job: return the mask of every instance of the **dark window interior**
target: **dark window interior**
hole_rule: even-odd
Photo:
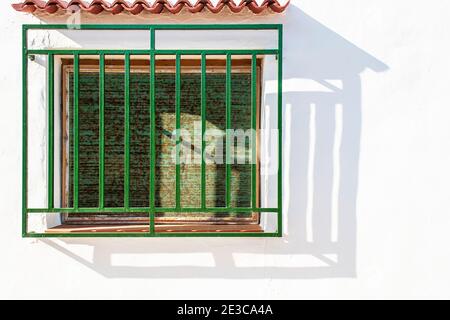
[[[95,62],[82,62],[79,78],[79,207],[97,207],[99,202],[99,77]],[[148,67],[144,64],[132,66],[130,78],[130,207],[149,207],[150,177],[150,112],[149,108],[150,88]],[[117,65],[111,60],[111,68],[107,69],[105,77],[105,208],[123,207],[124,179],[124,78],[123,65]],[[170,134],[175,128],[175,74],[172,66],[174,61],[167,61],[165,66],[156,71],[156,182],[156,207],[175,208],[175,165],[171,160],[171,151],[175,144]],[[69,61],[63,68],[67,91],[63,106],[63,121],[67,127],[68,139],[63,139],[63,167],[68,178],[63,187],[63,205],[71,208],[73,197],[73,129],[73,72]],[[192,66],[181,70],[181,127],[193,135],[196,122],[201,124],[201,74]],[[208,69],[206,94],[207,100],[207,129],[225,130],[225,69],[219,61],[214,69]],[[232,128],[251,129],[251,69],[242,67],[232,73]],[[244,223],[257,223],[257,216],[253,213],[160,213],[156,215],[158,223],[190,221]],[[193,163],[181,164],[181,207],[186,208],[197,208],[201,206],[201,165]],[[233,164],[232,168],[231,207],[251,207],[251,164]],[[225,207],[225,164],[207,164],[206,169],[206,207]],[[125,215],[121,214],[93,215],[89,214],[65,215],[65,223],[100,222],[132,222],[148,220],[148,213],[134,213]],[[182,145],[183,151],[195,153],[202,148],[193,141],[191,148]]]

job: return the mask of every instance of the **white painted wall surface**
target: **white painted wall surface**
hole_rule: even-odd
[[[448,24],[449,1],[389,0],[294,0],[284,15],[221,14],[142,16],[123,16],[123,22],[150,23],[178,22],[195,23],[283,23],[285,28],[284,75],[285,131],[284,152],[284,178],[285,236],[281,239],[91,239],[33,240],[21,238],[21,24],[40,22],[36,17],[15,12],[6,1],[2,2],[0,13],[0,87],[1,93],[0,122],[0,298],[358,298],[450,298],[450,200],[448,188],[450,177],[450,107],[450,31]],[[118,17],[102,16],[95,22],[115,22]],[[40,17],[46,22],[64,22],[64,18]],[[92,22],[91,17],[82,17],[82,23]]]

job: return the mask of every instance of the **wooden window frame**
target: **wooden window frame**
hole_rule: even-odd
[[[62,207],[68,207],[69,191],[69,145],[68,100],[69,96],[68,87],[68,77],[73,68],[73,59],[62,57],[61,62],[62,99],[61,106],[61,127],[62,131],[61,144],[62,155],[61,160],[61,199]],[[122,226],[116,228],[112,225],[133,225],[139,229],[141,225],[148,223],[149,217],[122,217],[118,214],[114,215],[110,214],[98,215],[91,214],[87,217],[83,215],[73,215],[63,212],[62,219],[65,232],[70,232],[70,225],[95,225],[97,230],[100,225],[109,225],[113,228],[121,230]],[[212,225],[232,225],[241,226],[260,224],[261,214],[253,211],[250,218],[242,218],[210,217],[202,218],[197,216],[193,218],[183,217],[155,217],[155,227],[166,225],[184,225],[192,230],[195,226]],[[262,72],[262,58],[257,58],[257,120],[256,153],[257,157],[256,164],[257,171],[256,190],[257,207],[260,207],[261,199],[261,191],[260,182],[261,178],[260,153],[261,100],[262,84],[261,78]],[[232,73],[251,72],[251,58],[238,56],[233,56]],[[175,73],[175,59],[169,56],[155,61],[156,67],[155,73]],[[181,62],[181,73],[201,73],[201,59],[183,58]],[[226,73],[226,62],[225,58],[207,59],[206,73]],[[107,57],[105,65],[105,72],[124,72],[124,59]],[[130,73],[148,73],[150,65],[149,59],[132,59]],[[80,59],[80,72],[99,72],[99,59]],[[245,233],[245,228],[240,231]],[[55,232],[59,231],[58,227]]]

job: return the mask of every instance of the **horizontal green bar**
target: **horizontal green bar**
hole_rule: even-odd
[[[227,233],[223,232],[209,233],[196,233],[198,232],[185,233],[177,232],[179,233],[173,233],[156,233],[155,236],[158,237],[278,237],[280,236],[276,233],[256,232],[235,232],[231,233],[231,232]]]
[[[166,24],[162,25],[153,25],[154,30],[277,30],[283,25],[279,24],[236,24],[232,25],[228,24]]]
[[[49,30],[53,29],[58,30],[71,30],[75,31],[80,30],[147,30],[151,27],[149,25],[139,24],[116,24],[118,25],[110,24],[83,24],[79,25],[63,24],[41,24],[43,25],[35,24],[25,24],[23,26],[25,30],[29,29],[38,30]]]
[[[173,55],[177,54],[192,55],[199,55],[203,54],[212,55],[222,55],[231,54],[235,55],[239,54],[243,55],[260,54],[262,55],[267,54],[267,55],[272,54],[278,54],[278,49],[202,49],[196,49],[192,50],[192,49],[179,50],[175,49],[170,50],[154,50],[155,54],[160,55]]]
[[[129,209],[123,208],[77,208],[79,209],[71,208],[56,208],[52,209],[42,208],[33,208],[27,209],[27,213],[62,213],[60,212],[69,213],[125,213],[123,214],[130,213],[160,212],[162,213],[166,212],[168,213],[172,212],[195,213],[214,213],[229,212],[233,213],[246,212],[271,212],[275,213],[278,212],[278,208],[156,208],[152,209],[147,207],[138,208],[134,207]]]
[[[148,233],[143,232],[139,233],[126,233],[122,232],[118,233],[95,233],[90,233],[30,233],[22,235],[25,238],[85,238],[89,237],[96,238],[103,237],[107,238],[108,237],[153,237]]]
[[[152,25],[144,24],[85,24],[78,25],[62,24],[25,24],[23,26],[24,30],[32,29],[43,30],[55,29],[72,30],[126,30],[148,30],[152,28],[156,30],[277,30],[283,25],[279,24],[156,24]]]
[[[102,50],[98,49],[92,50],[94,49],[85,49],[87,50],[79,49],[74,50],[70,49],[32,49],[27,51],[28,54],[43,55],[51,53],[53,54],[66,55],[80,54],[83,55],[98,55],[102,54],[111,55],[123,55],[127,54],[138,55],[148,55],[150,52],[150,50],[122,50],[108,49]]]
[[[89,233],[27,233],[23,235],[26,238],[88,238],[90,237],[95,238],[122,237],[143,237],[147,238],[162,237],[243,237],[241,238],[250,237],[259,237],[263,238],[268,237],[279,237],[278,233],[252,232],[240,232],[226,233],[222,232],[210,233],[197,233],[199,232],[185,233],[178,232],[170,233],[148,233],[144,232],[140,233],[127,233],[123,232],[111,233],[96,233],[93,232]]]
[[[228,54],[239,55],[250,55],[254,54],[267,55],[274,55],[278,54],[278,49],[227,49],[229,50],[221,49],[207,49],[203,50],[199,49],[171,50],[113,50],[109,49],[99,50],[93,50],[89,49],[85,50],[81,49],[74,50],[68,49],[31,49],[26,51],[28,54],[41,55],[51,54],[58,55],[71,55],[75,54],[84,55],[98,55],[102,54],[109,55],[123,55],[127,54],[134,55],[148,55],[151,53],[158,55],[174,55],[178,54],[187,55],[199,55],[203,54],[214,55],[224,55]]]

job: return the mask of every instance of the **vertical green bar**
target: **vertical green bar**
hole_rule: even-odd
[[[130,171],[130,53],[127,52],[125,55],[125,104],[124,123],[125,121],[124,130],[124,149],[125,154],[124,165],[124,205],[125,209],[129,209],[129,195],[130,179],[129,175]]]
[[[28,222],[27,205],[28,207],[27,194],[27,184],[28,180],[27,176],[28,146],[28,128],[27,124],[28,120],[28,115],[27,111],[28,105],[28,87],[27,83],[28,69],[27,39],[27,28],[23,25],[22,34],[22,236],[25,237],[28,232],[27,228]]]
[[[282,61],[283,57],[283,33],[282,24],[278,28],[278,106],[277,110],[278,122],[278,233],[277,231],[279,237],[282,237],[283,233],[282,214],[283,213],[282,206],[282,163],[283,159],[282,154],[282,141],[283,107],[282,91],[283,89],[282,85],[283,83],[283,65]]]
[[[231,154],[231,139],[230,135],[231,123],[231,55],[229,52],[226,57],[226,207],[230,209],[231,201],[231,163],[232,159]]]
[[[150,138],[150,154],[150,192],[149,199],[150,213],[149,219],[150,227],[150,233],[153,234],[155,233],[155,199],[156,195],[155,180],[156,146],[156,118],[155,95],[155,66],[156,68],[154,49],[155,51],[155,31],[152,27],[150,30],[150,41],[151,45],[150,64],[150,131],[151,129]]]
[[[99,58],[99,161],[99,206],[102,210],[104,207],[104,176],[105,172],[104,168],[105,154],[105,125],[104,118],[105,110],[104,112],[105,102],[105,55],[102,53]]]
[[[251,97],[252,105],[251,107],[252,111],[251,125],[252,129],[251,155],[252,175],[252,207],[257,209],[257,167],[256,140],[257,136],[256,132],[257,128],[257,58],[256,54],[252,54],[251,77],[251,91],[252,99]]]
[[[181,139],[180,135],[181,119],[181,75],[181,59],[180,54],[176,54],[176,71],[175,78],[176,86],[175,84],[176,103],[175,107],[176,111],[176,133],[177,131],[176,140],[176,208],[179,209],[181,208],[181,193],[180,162],[180,154]]]
[[[48,179],[48,209],[54,209],[54,58],[53,54],[49,54],[48,57],[48,89],[48,152],[48,171],[47,175]]]
[[[202,133],[202,139],[201,146],[202,150],[201,175],[201,205],[202,209],[206,209],[206,174],[205,155],[205,151],[206,145],[205,141],[206,123],[206,54],[202,52],[201,59],[201,111]]]
[[[150,50],[153,51],[157,48],[155,48],[156,39],[155,32],[155,28],[151,27],[150,30]]]
[[[74,88],[73,117],[74,152],[74,171],[73,175],[74,179],[73,183],[74,185],[73,190],[73,205],[74,209],[78,209],[78,202],[79,190],[78,186],[79,182],[79,135],[78,119],[79,99],[79,54],[74,54]]]

